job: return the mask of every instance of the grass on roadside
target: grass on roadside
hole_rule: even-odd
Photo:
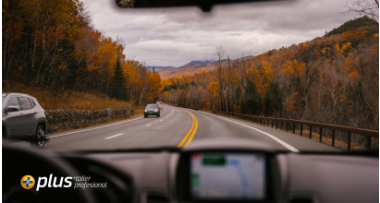
[[[142,115],[144,113],[143,109],[142,109],[136,108],[138,109],[134,109],[134,113],[130,116],[126,118],[124,118],[112,119],[106,122],[104,122],[92,125],[86,126],[86,128],[88,127],[92,127],[106,124],[115,122],[127,119],[131,119]],[[59,130],[53,133],[66,132],[64,131],[76,130],[74,129],[61,129],[63,130]]]
[[[128,107],[132,107],[131,102],[125,102],[107,98],[103,95],[96,95],[94,94],[75,91],[71,93],[71,90],[67,90],[63,91],[63,94],[58,94],[48,89],[44,88],[29,86],[25,86],[20,83],[14,83],[11,85],[5,85],[3,80],[3,93],[14,92],[23,93],[28,94],[36,98],[42,107],[47,110],[54,109],[76,109],[85,110],[100,109],[109,108]]]

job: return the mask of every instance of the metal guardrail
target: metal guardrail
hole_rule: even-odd
[[[289,131],[289,123],[293,123],[293,135],[295,132],[296,124],[300,124],[300,135],[302,135],[303,125],[309,126],[309,133],[310,131],[309,137],[311,140],[312,136],[312,128],[315,127],[319,128],[319,141],[322,142],[322,135],[323,129],[328,129],[332,130],[332,146],[335,146],[335,131],[347,132],[347,150],[350,150],[351,146],[351,135],[352,133],[361,135],[366,136],[367,142],[367,148],[370,149],[371,147],[371,137],[379,139],[379,131],[376,131],[364,129],[338,125],[327,124],[312,122],[303,121],[290,119],[278,118],[268,117],[264,117],[252,115],[235,113],[212,111],[213,113],[220,114],[226,116],[239,118],[247,121],[249,120],[257,123],[258,124],[263,122],[269,127],[270,120],[272,129],[275,121],[275,128],[278,129],[278,124],[280,124],[280,129],[283,130],[283,123],[286,123],[286,131]]]

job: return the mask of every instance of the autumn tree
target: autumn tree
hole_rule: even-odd
[[[114,75],[112,79],[112,97],[117,99],[126,101],[130,98],[129,97],[126,85],[125,77],[122,69],[121,66],[119,56],[116,61],[114,72]]]
[[[261,64],[252,64],[249,70],[251,74],[252,72],[252,76],[250,76],[250,80],[254,83],[260,95],[262,109],[261,114],[264,116],[266,110],[265,105],[265,95],[271,81],[271,76],[272,78],[273,72],[271,66],[271,64],[266,61],[261,61]]]
[[[221,106],[220,107],[221,111],[223,111],[225,110],[224,101],[224,81],[222,65],[222,60],[225,53],[225,52],[223,49],[223,47],[217,47],[216,50],[216,54],[218,58],[217,65],[217,77],[219,85],[220,103]]]

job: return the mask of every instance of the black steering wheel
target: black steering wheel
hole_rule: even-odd
[[[57,156],[54,152],[17,146],[7,146],[3,144],[2,149],[2,164],[3,168],[2,177],[2,191],[3,197],[2,202],[39,202],[63,202],[67,203],[80,202],[91,203],[95,201],[89,188],[84,189],[80,188],[74,189],[75,180],[71,179],[71,187],[63,187],[65,182],[59,187],[59,183],[62,176],[64,180],[66,177],[81,176],[71,166]],[[32,188],[26,189],[21,185],[21,180],[26,175],[33,176],[35,183]],[[51,179],[50,188],[48,183],[44,188],[41,187],[37,192],[37,185],[40,177],[42,186],[43,176],[47,180]],[[56,187],[53,187],[54,178],[56,178]],[[66,186],[70,185],[66,181]]]

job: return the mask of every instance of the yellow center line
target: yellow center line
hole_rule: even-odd
[[[190,145],[190,143],[192,140],[194,136],[194,135],[196,132],[198,125],[198,123],[196,118],[194,115],[195,123],[195,127],[192,133],[184,147],[186,147],[189,143]]]
[[[191,127],[187,134],[186,135],[183,139],[180,144],[177,145],[177,147],[182,147],[184,145],[184,147],[186,147],[192,140],[197,129],[198,125],[197,119],[196,118],[193,114],[188,111],[184,110],[186,112],[190,114],[192,118],[193,122]],[[184,144],[186,142],[185,146]],[[188,136],[190,135],[190,137]],[[188,138],[189,137],[189,140]],[[187,139],[187,142],[186,141]]]

